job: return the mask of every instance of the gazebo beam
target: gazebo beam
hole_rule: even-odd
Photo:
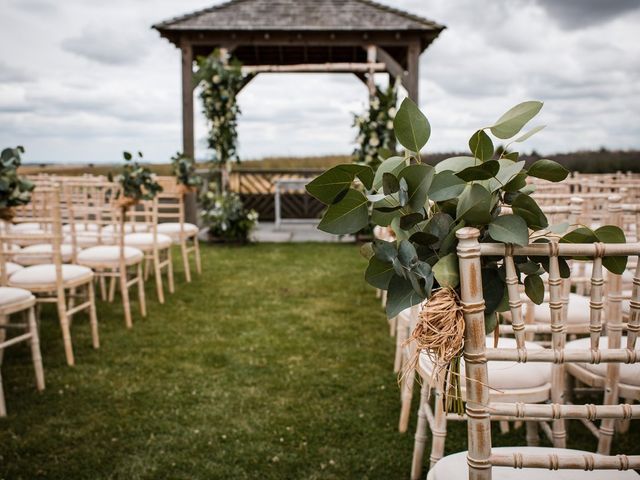
[[[343,62],[341,63],[329,63],[307,64],[285,65],[248,65],[242,67],[242,72],[247,73],[308,73],[306,72],[319,73],[329,72],[338,73],[366,73],[371,71],[378,72],[382,72],[386,71],[386,65],[383,63],[355,63]]]
[[[389,73],[394,77],[404,77],[405,72],[401,65],[384,49],[380,47],[377,47],[377,57],[379,61],[383,62],[386,66]]]

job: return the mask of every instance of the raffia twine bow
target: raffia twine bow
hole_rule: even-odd
[[[0,208],[0,219],[8,222],[12,222],[16,214],[15,208],[11,207],[3,207],[5,208]]]
[[[138,204],[138,200],[134,198],[130,197],[122,196],[118,198],[116,202],[119,207],[125,209],[129,208],[137,204]]]
[[[435,387],[444,394],[442,399],[446,412],[454,411],[460,414],[464,413],[464,406],[462,402],[461,389],[460,361],[464,345],[464,333],[465,325],[462,307],[456,291],[450,288],[441,288],[436,290],[424,305],[419,315],[417,324],[409,339],[404,344],[416,342],[416,354],[408,361],[403,370],[402,376],[418,367],[420,352],[424,351],[433,365],[430,381],[430,388]]]

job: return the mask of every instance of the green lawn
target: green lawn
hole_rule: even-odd
[[[188,286],[178,269],[177,291],[163,307],[157,303],[149,282],[149,317],[144,320],[134,316],[134,330],[126,331],[119,305],[99,304],[101,350],[92,351],[87,320],[79,315],[73,327],[77,367],[67,368],[55,316],[50,313],[43,318],[41,335],[47,387],[42,394],[36,393],[27,346],[9,348],[2,368],[9,416],[0,422],[0,479],[62,478],[67,479],[232,479],[252,478],[283,479],[408,478],[413,441],[412,434],[398,435],[399,392],[392,368],[394,347],[383,313],[372,291],[362,280],[364,262],[353,245],[305,244],[238,247],[203,247],[204,274]],[[447,449],[450,453],[465,448],[465,424],[450,425]],[[628,454],[639,449],[640,433],[624,438]],[[496,438],[502,444],[525,441],[523,431]],[[573,428],[573,438],[583,437],[579,444],[592,448],[594,442]],[[415,414],[410,429],[414,430]]]

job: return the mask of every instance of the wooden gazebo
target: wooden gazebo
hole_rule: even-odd
[[[194,132],[193,73],[194,59],[200,55],[208,55],[215,49],[224,49],[240,60],[248,71],[258,74],[264,72],[320,72],[353,73],[365,83],[371,91],[375,86],[373,78],[376,72],[386,72],[395,77],[400,77],[410,97],[418,102],[420,55],[445,27],[437,23],[403,11],[366,0],[232,0],[222,4],[165,21],[152,26],[182,51],[182,65],[183,152],[187,155],[194,157]]]

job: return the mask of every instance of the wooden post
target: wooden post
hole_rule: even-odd
[[[419,102],[419,60],[421,51],[419,43],[415,42],[408,46],[407,55],[407,69],[403,80],[403,84],[407,90],[409,98],[411,98],[417,105]]]
[[[194,120],[193,81],[193,54],[192,45],[186,41],[182,41],[181,45],[182,59],[182,106],[183,134],[183,154],[191,158],[195,158]],[[186,218],[188,222],[197,224],[197,200],[195,195],[188,195],[186,199]]]
[[[368,72],[367,80],[367,84],[369,91],[370,98],[374,97],[376,93],[375,76],[375,71],[372,65],[375,65],[377,57],[377,50],[374,44],[367,46],[367,62],[371,67]]]

